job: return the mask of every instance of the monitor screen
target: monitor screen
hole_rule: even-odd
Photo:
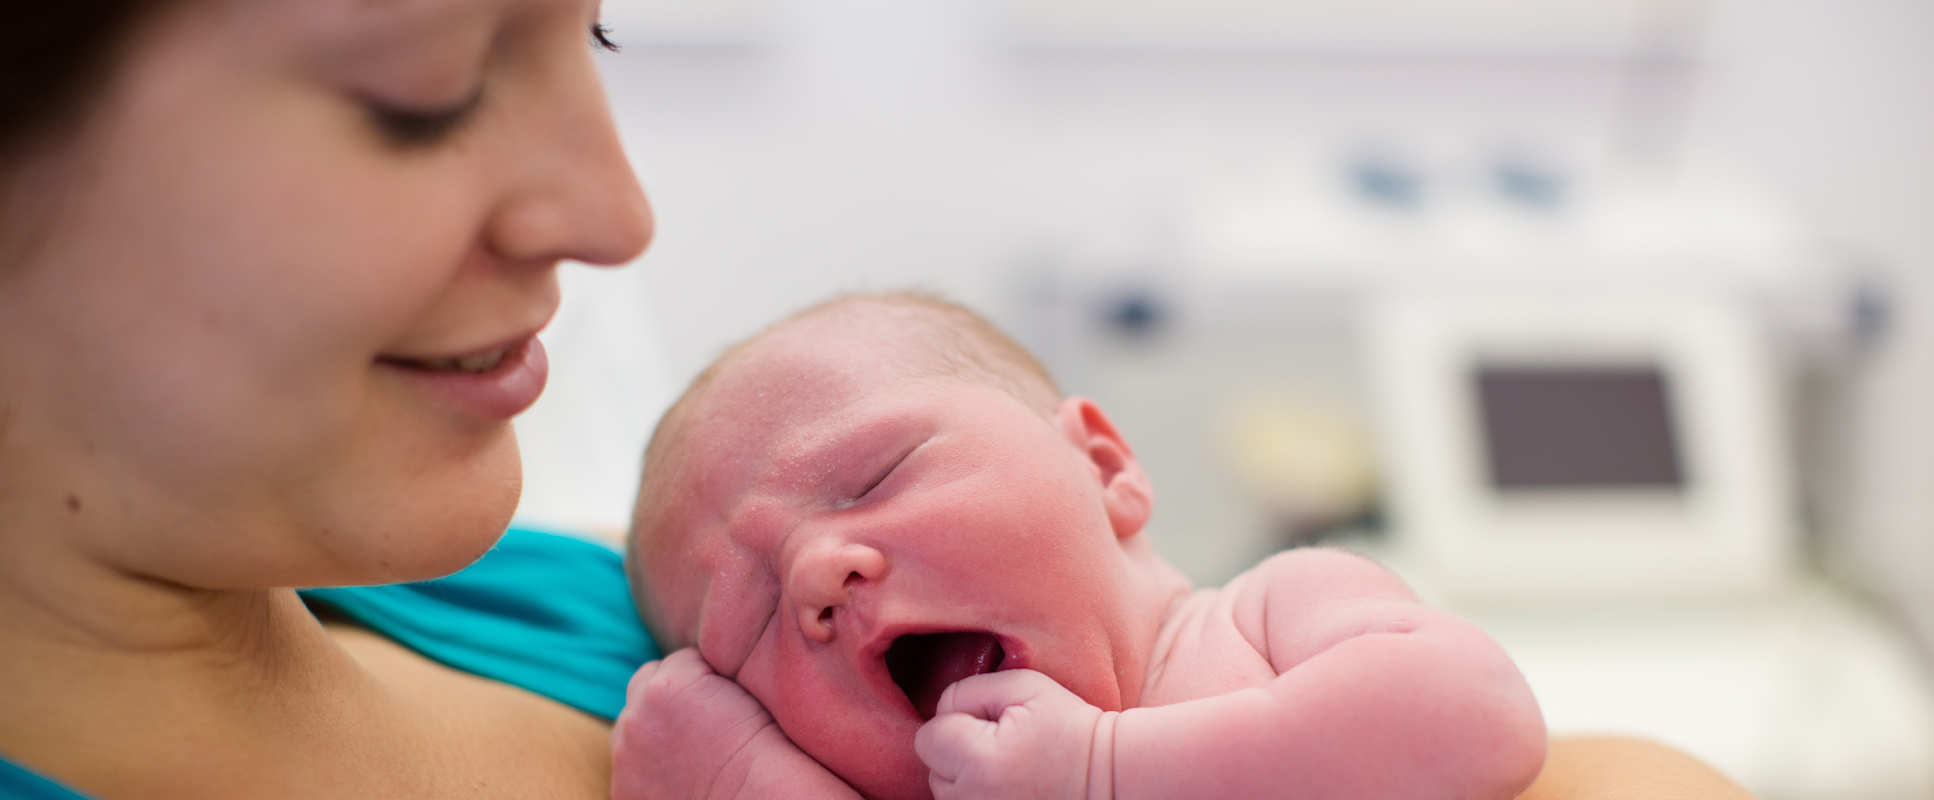
[[[1479,364],[1474,375],[1491,484],[1498,490],[1596,488],[1680,488],[1683,484],[1681,459],[1670,411],[1666,377],[1656,365],[1604,366]]]

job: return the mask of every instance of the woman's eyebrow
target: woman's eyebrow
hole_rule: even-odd
[[[376,48],[399,47],[465,25],[475,24],[491,16],[507,13],[508,0],[339,0],[333,2],[306,0],[296,5],[311,15],[316,30],[322,31],[322,47],[345,55]]]
[[[485,11],[501,4],[496,2],[485,3],[463,2],[459,0],[352,0],[350,9],[329,10],[330,3],[316,3],[312,1],[303,5],[312,6],[313,13],[333,18],[337,22],[336,31],[343,39],[366,39],[372,37],[402,37],[420,34],[459,19],[466,15]]]

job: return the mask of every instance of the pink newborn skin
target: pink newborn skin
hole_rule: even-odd
[[[1154,553],[1143,530],[1153,505],[1148,479],[1126,442],[1092,401],[1024,390],[928,362],[935,345],[897,312],[866,308],[794,319],[734,352],[676,406],[655,438],[632,551],[645,616],[675,654],[640,670],[614,737],[616,797],[1139,798],[1511,798],[1533,781],[1544,759],[1545,727],[1528,685],[1500,648],[1470,623],[1422,604],[1395,576],[1363,558],[1327,549],[1296,550],[1274,556],[1218,589],[1194,590]]]

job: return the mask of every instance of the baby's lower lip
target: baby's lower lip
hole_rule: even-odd
[[[1019,642],[1004,636],[997,636],[1003,650],[1004,656],[1000,667],[1001,671],[1029,668],[1027,662],[1028,653],[1024,645]]]

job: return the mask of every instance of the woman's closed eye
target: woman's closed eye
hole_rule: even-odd
[[[438,105],[418,105],[370,97],[364,101],[372,120],[387,139],[399,147],[412,148],[435,144],[454,132],[473,115],[485,97],[481,82],[477,88],[457,102]],[[592,24],[589,29],[589,39],[593,47],[613,52],[619,51],[620,47],[611,37],[611,29],[600,21]]]
[[[470,118],[483,101],[484,89],[480,86],[461,101],[441,107],[421,108],[372,98],[365,101],[372,120],[387,139],[400,147],[421,147],[436,143],[457,130],[463,122]]]

